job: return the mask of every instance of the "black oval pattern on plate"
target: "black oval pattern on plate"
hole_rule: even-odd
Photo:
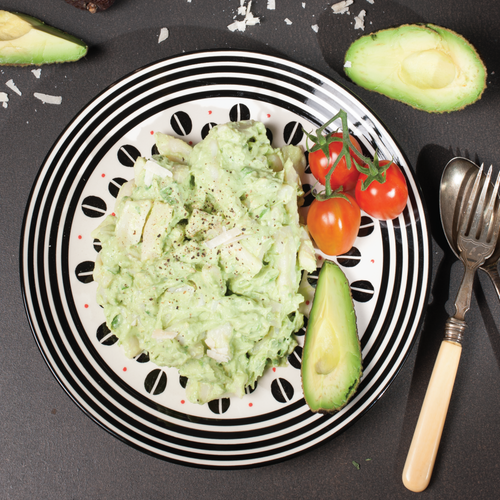
[[[224,413],[229,409],[230,405],[230,399],[228,398],[221,398],[223,399],[214,400],[209,402],[208,405],[211,411],[216,414],[220,414]]]
[[[102,245],[100,241],[101,240],[95,239],[93,241],[93,246],[96,252],[98,253],[100,252],[102,248]]]
[[[372,218],[371,218],[367,216],[362,216],[361,219],[360,224],[360,228],[358,232],[358,237],[366,237],[373,233],[375,224]]]
[[[295,332],[295,336],[297,337],[300,336],[304,336],[306,332],[308,323],[308,319],[305,315],[304,317],[304,321],[303,325],[300,329],[299,331]]]
[[[154,145],[151,148],[151,156],[159,155],[160,154],[158,148],[156,144],[152,144]]]
[[[106,214],[107,206],[104,200],[99,197],[95,196],[87,196],[82,202],[81,208],[85,215],[91,218],[99,218]]]
[[[111,331],[107,326],[104,321],[98,328],[96,332],[96,337],[99,342],[103,345],[107,346],[111,346],[115,344],[119,339]]]
[[[294,394],[294,390],[292,385],[286,379],[278,378],[272,381],[271,388],[271,392],[273,396],[278,402],[282,403],[286,403],[292,399]]]
[[[211,129],[217,125],[215,122],[209,122],[202,127],[201,134],[201,138],[204,139],[206,138]]]
[[[273,135],[272,131],[268,128],[266,128],[266,135],[268,139],[270,144],[272,145],[273,143]]]
[[[361,261],[361,253],[356,247],[352,247],[349,251],[342,255],[337,257],[337,263],[344,267],[354,267],[358,265]]]
[[[353,300],[357,301],[362,303],[367,302],[373,298],[374,294],[374,288],[372,284],[368,281],[364,280],[359,280],[351,283],[351,291]]]
[[[108,190],[112,196],[116,198],[118,195],[119,191],[121,187],[127,180],[122,178],[114,178],[108,185]]]
[[[93,282],[93,271],[96,264],[92,261],[85,261],[79,264],[78,264],[75,270],[75,274],[78,280],[83,283],[87,284]]]
[[[139,363],[146,363],[150,361],[149,353],[145,351],[143,352],[142,352],[133,359]]]
[[[131,145],[122,145],[118,151],[117,156],[119,162],[123,165],[127,167],[133,167],[136,160],[141,154],[139,150],[135,147]]]
[[[188,379],[187,377],[183,376],[179,376],[179,382],[181,386],[181,387],[185,389],[187,385]]]
[[[231,122],[236,122],[242,120],[249,120],[251,116],[249,108],[246,105],[239,103],[232,107],[229,113],[229,117]]]
[[[301,369],[302,350],[303,351],[302,347],[298,346],[294,349],[294,350],[288,357],[288,361],[290,365],[297,369]]]
[[[317,268],[314,272],[308,274],[307,276],[307,280],[310,285],[315,289],[316,288],[319,275],[320,269]]]
[[[164,392],[167,385],[167,375],[163,370],[159,369],[154,369],[147,375],[144,384],[144,386],[147,392],[153,395],[158,395]]]
[[[245,394],[247,394],[247,395],[252,393],[257,389],[258,385],[258,381],[256,381],[253,388],[251,386],[247,386],[245,389]]]
[[[304,135],[302,128],[302,126],[299,122],[293,121],[287,124],[284,129],[283,134],[283,139],[287,145],[298,145],[301,141]]]
[[[307,207],[311,205],[315,198],[313,192],[313,186],[312,186],[308,184],[303,184],[304,198],[303,196],[304,202],[301,208]]]
[[[170,121],[170,125],[177,135],[182,136],[186,136],[190,134],[192,130],[192,121],[190,117],[185,111],[180,111],[173,114]]]

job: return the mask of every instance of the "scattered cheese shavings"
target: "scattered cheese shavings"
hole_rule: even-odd
[[[178,332],[174,331],[168,331],[158,329],[154,330],[153,331],[151,336],[155,339],[158,340],[174,339],[178,334]]]
[[[0,102],[2,102],[2,106],[5,108],[9,107],[8,106],[8,100],[9,102],[8,94],[4,92],[0,92]]]
[[[267,3],[267,9],[270,10],[275,10],[276,7],[275,0],[268,0]]]
[[[311,27],[313,30],[314,31],[317,33],[319,30],[319,26],[316,24],[312,25],[311,26]]]
[[[359,14],[354,18],[355,22],[354,30],[355,29],[360,29],[364,31],[364,18],[366,14],[366,12],[365,10],[361,10]]]
[[[244,6],[245,0],[240,0],[240,6],[238,9],[238,15],[243,15],[245,16],[243,20],[237,20],[226,27],[233,32],[237,30],[244,32],[247,26],[252,26],[260,23],[260,18],[253,16],[251,9],[252,1],[250,0],[247,6]]]
[[[367,0],[368,3],[373,4],[374,4],[374,0]]]
[[[353,0],[344,0],[339,2],[332,5],[331,8],[334,14],[340,14],[349,13],[349,6],[353,4]]]
[[[240,228],[236,227],[227,231],[224,227],[222,232],[218,235],[210,240],[205,241],[206,246],[211,249],[221,245],[231,243],[243,238],[244,237],[244,231]]]
[[[56,96],[40,93],[34,92],[34,97],[42,101],[43,103],[60,105],[62,102],[62,97],[60,96]]]
[[[171,177],[173,176],[172,172],[166,168],[163,167],[154,161],[149,159],[145,163],[144,167],[145,173],[144,182],[146,186],[151,186],[153,179],[154,175],[164,178],[168,176]]]
[[[23,94],[15,84],[13,80],[12,79],[6,82],[6,86],[16,93],[21,96]]]
[[[352,63],[351,65],[351,61],[345,61],[344,67],[351,67]]]
[[[164,27],[165,28],[161,28],[159,37],[158,38],[158,43],[160,43],[167,39],[169,36],[169,32],[168,28]]]
[[[292,21],[288,18],[287,18],[284,20],[287,25],[291,25],[292,23]]]
[[[37,68],[39,69],[32,69],[31,71],[36,78],[39,79],[41,75],[41,70],[42,72],[41,68]]]
[[[302,8],[305,8],[306,7],[306,3],[304,2],[302,2]]]

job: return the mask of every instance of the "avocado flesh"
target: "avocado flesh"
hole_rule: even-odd
[[[424,25],[406,25],[380,31],[361,37],[350,46],[345,56],[345,72],[354,83],[369,90],[375,91],[419,109],[430,112],[448,112],[458,110],[478,100],[486,87],[486,68],[472,45],[460,35],[450,30],[430,24]]]
[[[362,360],[355,315],[349,284],[342,270],[333,262],[325,261],[320,272],[307,328],[302,358],[302,381],[305,401],[313,412],[330,413],[340,410],[355,393],[362,374]]]
[[[0,11],[0,65],[16,65],[23,66],[75,61],[87,54],[87,46],[82,40],[49,26],[34,18],[23,14]]]

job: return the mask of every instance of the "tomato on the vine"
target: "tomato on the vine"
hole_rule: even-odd
[[[328,148],[329,154],[327,158],[321,148],[309,154],[309,163],[311,171],[314,176],[321,184],[326,185],[326,177],[342,150],[344,142],[338,141],[328,143]],[[336,166],[330,178],[330,183],[332,190],[337,190],[341,185],[344,191],[349,191],[355,188],[359,173],[353,161],[349,169],[344,155]],[[360,145],[356,138],[350,135],[349,140],[357,151],[361,151]],[[363,163],[359,157],[350,147],[349,154],[358,164],[363,165]],[[328,135],[330,137],[343,138],[342,131]]]
[[[385,167],[389,165],[385,171],[381,173],[381,177],[386,180],[382,183],[375,179],[364,189],[363,182],[367,179],[368,175],[360,172],[355,189],[355,196],[360,208],[369,215],[377,219],[384,220],[394,219],[400,215],[406,206],[408,197],[408,190],[406,180],[399,166],[393,162],[386,160],[382,160],[378,163],[380,167]]]
[[[341,255],[347,252],[351,249],[358,234],[361,218],[360,210],[354,198],[348,194],[343,194],[325,200],[315,199],[310,206],[307,218],[307,225],[311,235],[319,249],[326,254],[332,256]]]

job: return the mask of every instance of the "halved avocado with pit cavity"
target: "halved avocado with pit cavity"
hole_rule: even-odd
[[[346,52],[344,69],[348,77],[355,83],[369,90],[375,91],[419,109],[430,112],[448,112],[458,110],[478,100],[486,87],[486,68],[473,46],[464,38],[451,30],[430,24],[417,24],[382,30],[362,37],[355,41]]]
[[[302,382],[305,399],[312,412],[329,413],[341,410],[356,391],[362,374],[362,357],[357,331],[356,318],[349,283],[341,269],[332,261],[325,261],[319,275],[315,294],[307,328],[302,358]]]
[[[0,64],[22,66],[75,61],[87,54],[87,46],[83,41],[62,31],[47,25],[39,20],[27,15],[0,10]]]

